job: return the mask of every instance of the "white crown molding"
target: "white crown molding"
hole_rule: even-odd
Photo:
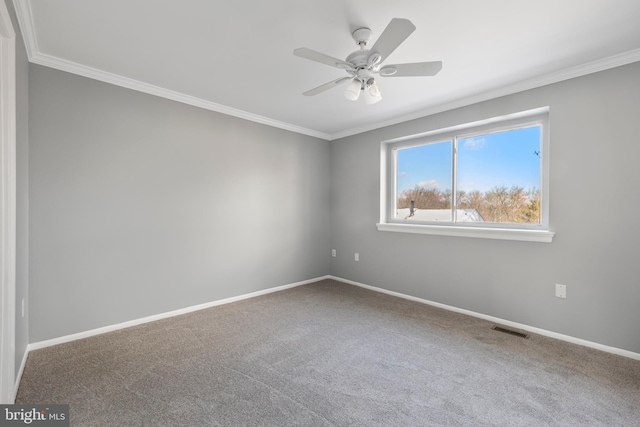
[[[543,75],[513,84],[477,94],[416,112],[373,124],[349,129],[331,134],[329,139],[334,140],[374,130],[462,107],[508,95],[552,84],[617,67],[640,61],[640,48],[587,63]]]
[[[201,108],[281,129],[322,139],[329,140],[331,135],[279,121],[263,116],[241,110],[196,97],[119,75],[83,65],[70,61],[40,53],[37,53],[29,58],[30,62],[93,79],[164,98]]]
[[[31,0],[13,0],[30,62],[38,64],[135,90],[221,113],[293,132],[331,141],[401,123],[477,103],[574,78],[635,62],[640,61],[640,48],[570,68],[550,73],[510,85],[494,89],[387,120],[379,121],[374,124],[348,129],[330,134],[302,127],[244,111],[178,92],[86,66],[42,53],[39,50],[31,6]]]
[[[30,0],[13,0],[13,3],[17,18],[26,48],[28,58],[31,58],[39,52],[37,41],[37,37],[34,23]]]
[[[13,0],[14,5],[30,62],[41,65],[138,91],[224,114],[282,129],[330,141],[330,135],[325,133],[305,128],[244,111],[168,89],[143,82],[133,79],[52,56],[40,52],[37,41],[37,37],[30,0]]]

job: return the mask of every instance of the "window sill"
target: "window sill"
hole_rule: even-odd
[[[483,228],[456,226],[425,225],[386,223],[376,223],[378,231],[384,231],[423,234],[447,236],[493,239],[551,243],[555,233],[550,231],[540,230],[507,229],[499,228]]]

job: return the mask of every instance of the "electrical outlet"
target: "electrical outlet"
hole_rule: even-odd
[[[559,298],[566,298],[566,285],[560,284],[556,284],[555,287],[555,296]]]
[[[331,254],[332,257],[336,257],[337,256],[337,252],[336,249],[332,249]]]
[[[355,253],[354,257],[355,261],[359,261],[359,253]]]

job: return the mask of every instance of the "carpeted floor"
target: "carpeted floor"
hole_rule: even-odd
[[[316,283],[31,352],[28,359],[16,403],[70,403],[72,426],[355,426],[640,426],[640,362],[533,334],[525,339],[492,330],[489,322],[326,279]]]

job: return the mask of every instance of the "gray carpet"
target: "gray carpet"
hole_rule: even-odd
[[[640,426],[640,362],[537,335],[524,339],[492,330],[489,322],[329,280],[31,352],[28,359],[16,403],[70,403],[72,426],[425,426]]]

